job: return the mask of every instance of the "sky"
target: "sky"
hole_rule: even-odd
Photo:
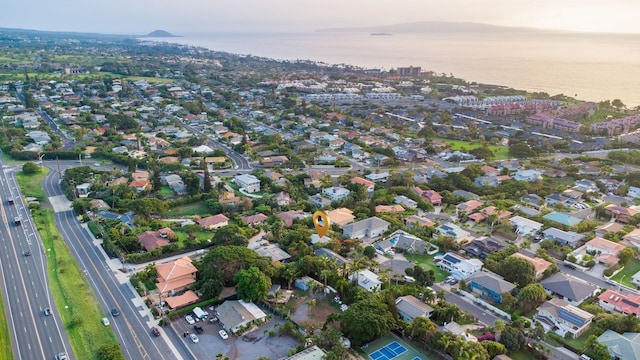
[[[265,0],[55,0],[32,0],[28,1],[5,1],[0,12],[0,27],[58,31],[92,32],[116,34],[145,34],[159,28],[176,34],[200,32],[304,32],[324,28],[373,26],[425,21],[471,22],[507,26],[515,26],[593,32],[624,33],[640,33],[640,21],[636,20],[640,12],[640,0],[499,0]]]

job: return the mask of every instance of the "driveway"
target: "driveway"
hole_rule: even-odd
[[[257,359],[261,356],[265,356],[271,359],[279,359],[287,356],[290,349],[298,345],[298,341],[289,336],[279,336],[276,324],[283,322],[278,319],[272,319],[267,323],[259,327],[258,329],[238,337],[230,335],[227,340],[223,340],[217,332],[222,329],[218,323],[198,322],[203,328],[204,332],[198,335],[200,341],[194,344],[189,337],[183,337],[185,332],[195,333],[195,329],[185,321],[184,316],[172,322],[171,326],[189,349],[197,359],[207,359],[214,358],[218,354],[222,354],[231,359]],[[269,336],[270,332],[276,336]]]

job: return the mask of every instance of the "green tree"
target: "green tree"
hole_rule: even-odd
[[[524,143],[518,143],[511,146],[510,146],[508,151],[510,155],[516,158],[532,158],[537,156],[537,154],[528,144]]]
[[[371,340],[388,333],[393,327],[395,323],[393,316],[384,301],[376,296],[369,296],[356,302],[352,305],[344,312],[340,315],[340,330],[352,341],[354,345],[359,346]]]
[[[373,259],[376,255],[376,250],[373,246],[369,245],[370,246],[365,247],[363,251],[363,255],[370,259]]]
[[[626,265],[638,255],[638,251],[636,247],[632,246],[628,246],[630,247],[626,247],[619,252],[618,257],[619,258],[622,265]]]
[[[240,298],[246,301],[258,301],[266,298],[268,291],[271,286],[271,279],[260,271],[260,269],[252,265],[249,269],[240,271],[234,276],[234,279],[237,283],[237,293]]]
[[[505,346],[504,345],[500,343],[495,341],[485,340],[480,343],[486,350],[489,354],[489,358],[492,359],[496,357],[497,355],[506,354],[507,351]]]
[[[120,346],[116,343],[106,344],[101,346],[96,352],[95,357],[98,360],[124,360],[125,358],[121,351]]]
[[[511,256],[509,256],[499,265],[499,273],[503,276],[505,280],[513,283],[522,288],[535,281],[536,280],[535,271],[535,267],[529,262],[523,259]]]
[[[538,283],[531,283],[523,288],[518,295],[518,301],[526,314],[541,304],[546,300],[546,294],[543,287]]]
[[[522,330],[516,327],[509,325],[508,324],[502,332],[500,337],[500,341],[506,348],[508,352],[519,350],[526,343],[526,339]]]
[[[23,173],[27,175],[31,175],[39,172],[40,171],[40,167],[34,163],[29,161],[24,164],[22,168]]]

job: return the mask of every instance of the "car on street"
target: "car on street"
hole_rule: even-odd
[[[49,316],[52,315],[52,312],[50,308],[48,307],[44,309],[44,314],[45,316]]]
[[[158,336],[162,335],[161,334],[158,328],[154,327],[152,327],[151,330],[152,334],[157,337]]]
[[[113,308],[111,311],[111,315],[115,317],[119,316],[120,314],[119,309],[117,308]]]
[[[220,337],[224,340],[228,339],[228,333],[224,330],[220,330],[219,333]]]
[[[105,318],[101,318],[103,319],[101,320],[104,326],[109,326],[110,324],[109,320],[107,319],[109,318],[103,317]]]
[[[189,315],[188,314],[185,318],[186,321],[191,325],[195,324],[195,321],[193,317]]]
[[[8,206],[9,205],[13,205],[14,203],[14,202],[13,198],[9,198],[7,201]]]
[[[56,355],[56,360],[68,360],[68,357],[66,352],[63,352]]]
[[[219,320],[217,316],[212,316],[209,320],[209,322],[213,324],[214,323],[218,321]]]
[[[25,251],[24,254],[24,256],[28,256],[27,257],[32,255],[30,251]]]
[[[198,343],[199,341],[199,339],[197,335],[195,334],[191,334],[189,335],[193,343]]]
[[[21,225],[21,218],[19,217],[14,217],[14,224],[17,225]]]

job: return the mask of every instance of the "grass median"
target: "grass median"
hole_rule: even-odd
[[[63,240],[55,224],[53,210],[42,208],[32,210],[32,216],[41,238],[47,259],[49,283],[55,304],[64,325],[76,358],[81,359],[94,359],[96,355],[103,346],[117,344],[112,328],[103,326],[100,320],[104,317],[104,313],[88,282],[67,245]],[[41,172],[30,176],[19,174],[18,179],[25,197],[38,197],[38,192],[42,191],[42,182],[47,173],[45,168]]]
[[[10,338],[11,340],[7,319],[5,314],[4,305],[4,301],[0,301],[0,358],[10,360],[14,359]]]

